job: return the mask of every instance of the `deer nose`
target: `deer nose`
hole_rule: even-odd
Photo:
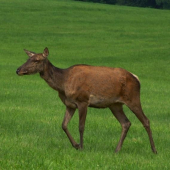
[[[16,74],[18,74],[20,70],[21,69],[17,69],[16,72]]]

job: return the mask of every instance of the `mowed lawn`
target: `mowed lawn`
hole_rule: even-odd
[[[42,170],[71,169],[120,170],[141,170],[146,169],[151,170],[170,169],[170,74],[170,11],[166,10],[159,10],[147,8],[139,8],[80,2],[69,0],[44,0],[40,1],[30,0],[0,0],[0,170]],[[73,148],[62,129],[61,126],[65,111],[65,107],[59,99],[57,92],[52,89],[37,75],[18,77],[15,72],[17,68],[27,60],[27,56],[23,49],[42,53],[45,47],[48,47],[50,52],[49,59],[55,66],[62,68],[66,68],[72,65],[81,63],[101,66],[120,67],[124,68],[137,75],[141,82],[141,98],[143,109],[146,115],[150,120],[153,136],[158,153],[157,155],[153,154],[151,150],[147,134],[142,125],[132,112],[125,105],[124,110],[132,125],[125,140],[121,151],[117,154],[113,153],[120,138],[121,130],[120,125],[113,116],[109,109],[99,109],[89,108],[88,111],[84,136],[84,149],[80,151]],[[78,118],[78,113],[76,112],[68,127],[75,140],[79,143]]]

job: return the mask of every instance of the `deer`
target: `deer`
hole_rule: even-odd
[[[152,135],[152,132],[150,126],[150,121],[143,112],[140,100],[140,82],[138,77],[130,72],[122,68],[115,68],[103,66],[94,66],[82,64],[79,64],[68,67],[70,68],[63,69],[56,67],[48,60],[49,52],[47,46],[42,53],[37,53],[26,50],[24,50],[29,57],[27,61],[15,71],[19,76],[26,75],[31,75],[39,72],[40,77],[46,81],[49,86],[58,92],[58,95],[62,102],[66,107],[65,115],[62,124],[62,128],[66,134],[72,145],[76,149],[83,149],[83,137],[87,112],[88,107],[99,108],[109,108],[112,113],[120,124],[122,129],[120,139],[115,150],[116,153],[120,151],[122,147],[124,140],[131,125],[131,123],[124,113],[123,109],[123,105],[126,105],[136,116],[143,125],[148,135],[152,151],[156,154],[157,152]],[[75,112],[78,108],[79,122],[79,127],[80,143],[77,143],[71,135],[67,127],[67,126]]]

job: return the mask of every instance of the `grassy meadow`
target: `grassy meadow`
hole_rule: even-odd
[[[141,170],[145,169],[152,170],[164,170],[170,168],[170,81],[170,11],[166,10],[159,10],[147,8],[139,8],[90,3],[86,3],[69,0],[14,0],[0,0],[0,93],[0,170],[46,170],[67,169],[71,170],[76,169],[113,170]],[[18,77],[15,72],[17,68],[27,60],[27,56],[22,49],[38,52],[43,52],[45,47],[48,47],[50,52],[49,59],[55,66],[62,68],[66,68],[72,65],[81,63],[100,66],[121,67],[126,69],[135,74],[140,78],[141,84],[141,99],[144,112],[150,120],[153,136],[158,153],[157,155],[153,154],[151,150],[148,137],[146,132],[142,125],[130,110],[126,107],[124,107],[125,112],[132,124],[121,151],[117,154],[114,153],[121,131],[120,125],[108,109],[97,109],[89,108],[88,111],[84,136],[84,149],[80,151],[75,150],[71,145],[61,127],[65,111],[65,107],[59,99],[58,94],[52,89],[37,75]],[[76,112],[68,127],[74,138],[79,142],[78,121],[78,114]]]

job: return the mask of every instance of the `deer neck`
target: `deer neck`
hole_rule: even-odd
[[[56,67],[51,64],[50,61],[46,60],[44,63],[44,68],[42,72],[40,72],[40,75],[48,84],[50,86],[54,89],[58,91],[63,91],[63,86],[64,74],[64,70]]]

